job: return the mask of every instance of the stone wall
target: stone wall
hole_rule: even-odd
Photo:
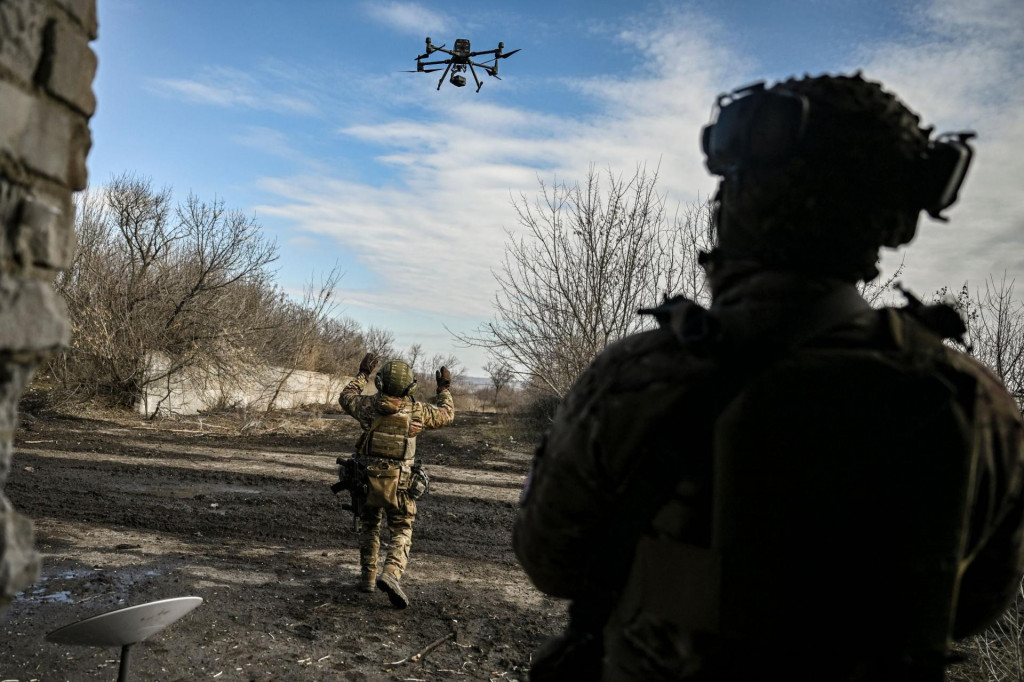
[[[91,144],[88,121],[96,106],[92,83],[97,61],[89,43],[97,37],[96,0],[0,0],[0,451],[0,606],[38,577],[39,559],[32,545],[32,522],[16,513],[3,493],[12,458],[11,442],[16,423],[18,402],[38,363],[69,343],[70,329],[65,307],[52,286],[57,271],[69,264],[74,251],[72,191],[85,189],[87,176],[85,160]]]

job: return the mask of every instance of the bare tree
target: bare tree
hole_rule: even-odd
[[[868,282],[860,282],[857,286],[858,291],[868,304],[875,308],[896,304],[895,300],[899,294],[898,286],[905,269],[905,259],[892,274],[883,280],[875,279]]]
[[[292,324],[285,327],[286,333],[282,334],[290,348],[290,356],[277,374],[272,394],[267,403],[266,412],[272,410],[281,391],[298,368],[314,371],[320,368],[320,358],[324,351],[325,329],[332,317],[337,305],[334,299],[334,293],[342,274],[336,264],[330,272],[320,278],[319,283],[313,276],[304,288],[304,294],[301,303],[291,306],[294,320]]]
[[[665,262],[666,269],[665,278],[669,289],[668,293],[680,295],[706,306],[711,304],[710,284],[699,261],[701,254],[710,252],[716,245],[716,236],[711,199],[706,198],[695,203],[687,204],[677,209],[672,225],[666,233],[668,241],[665,247],[669,255]]]
[[[418,371],[420,360],[423,359],[424,352],[421,344],[412,344],[409,348],[405,356],[410,367],[414,373]]]
[[[541,182],[540,195],[532,202],[524,194],[513,200],[523,235],[509,234],[502,269],[495,274],[499,288],[495,303],[495,319],[472,335],[459,336],[463,342],[488,348],[496,358],[521,371],[525,378],[561,397],[602,348],[615,340],[650,326],[654,322],[636,314],[639,308],[655,304],[664,296],[678,291],[698,300],[707,300],[708,292],[702,269],[697,264],[697,252],[711,248],[714,240],[707,202],[686,209],[670,223],[666,218],[664,198],[656,192],[657,175],[639,167],[631,177],[617,176],[610,172],[602,175],[591,169],[582,185],[556,184],[550,187]]]
[[[1024,407],[1024,304],[1014,296],[1014,280],[1008,280],[1005,272],[998,285],[991,276],[985,284],[984,292],[976,292],[973,301],[973,310],[967,307],[968,336],[973,355],[993,371],[1020,406]]]
[[[75,341],[69,352],[49,367],[67,385],[106,393],[116,405],[133,407],[147,385],[160,382],[185,367],[223,362],[251,328],[248,309],[227,303],[244,281],[266,281],[266,266],[276,258],[276,247],[264,238],[258,223],[238,212],[225,210],[222,202],[204,203],[194,196],[172,211],[170,190],[155,190],[149,180],[127,173],[115,178],[102,193],[89,192],[79,197],[78,229],[85,245],[58,285],[67,299],[76,330]]]
[[[370,352],[380,357],[389,357],[395,354],[394,347],[394,334],[389,330],[374,326],[370,326],[363,335],[363,345],[366,352]]]
[[[499,360],[492,360],[485,364],[483,368],[488,374],[494,391],[492,404],[496,406],[500,392],[514,380],[515,376],[514,370],[506,363]]]
[[[72,348],[49,363],[49,373],[59,388],[59,398],[83,398],[98,394],[117,406],[134,407],[142,402],[154,417],[180,388],[219,389],[225,407],[241,399],[236,396],[258,392],[271,410],[289,378],[299,369],[339,375],[348,372],[365,351],[391,357],[395,338],[390,331],[373,327],[363,330],[353,319],[337,317],[335,290],[342,275],[336,267],[320,278],[311,277],[300,299],[293,299],[279,288],[269,267],[277,255],[275,244],[264,237],[260,225],[250,216],[226,208],[223,200],[204,201],[192,194],[175,207],[169,189],[156,190],[149,180],[126,172],[101,190],[89,190],[76,197],[76,218],[80,247],[72,264],[55,283],[68,302],[75,330]]]

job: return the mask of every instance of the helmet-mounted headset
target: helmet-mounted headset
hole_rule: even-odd
[[[711,122],[702,129],[702,145],[708,170],[713,174],[727,176],[749,169],[763,169],[779,166],[800,153],[802,144],[816,115],[811,101],[802,94],[779,88],[768,90],[761,81],[718,96]],[[946,221],[940,213],[955,203],[973,156],[973,148],[967,143],[976,133],[964,131],[942,134],[928,142],[927,148],[912,165],[920,206],[934,219]]]

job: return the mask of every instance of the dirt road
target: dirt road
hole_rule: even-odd
[[[531,586],[510,552],[510,532],[519,491],[529,462],[531,443],[520,442],[515,423],[483,413],[459,413],[453,427],[421,435],[418,450],[431,476],[431,491],[420,501],[409,572],[403,583],[414,604],[396,612],[381,591],[369,596],[354,589],[359,564],[351,518],[328,488],[336,476],[335,457],[349,452],[357,434],[355,421],[304,415],[275,417],[255,429],[234,415],[154,424],[127,416],[94,419],[26,415],[17,435],[17,452],[6,492],[17,507],[36,521],[38,547],[45,555],[42,581],[18,598],[0,621],[0,680],[114,680],[118,651],[49,644],[42,638],[51,629],[106,611],[168,597],[197,595],[205,604],[137,649],[132,662],[135,680],[525,680],[532,649],[564,625],[565,604],[544,597]],[[442,642],[416,663],[402,662],[441,638]]]

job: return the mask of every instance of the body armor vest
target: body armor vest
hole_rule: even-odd
[[[937,340],[910,326],[897,323],[900,350],[842,349],[801,350],[766,370],[732,396],[715,420],[710,441],[713,452],[712,512],[707,545],[680,541],[667,512],[680,502],[670,500],[637,545],[632,570],[616,610],[614,631],[633,631],[632,636],[644,640],[659,632],[710,636],[725,645],[747,648],[755,641],[780,655],[794,642],[839,660],[871,659],[870,649],[901,653],[919,661],[940,661],[949,649],[959,581],[968,559],[964,556],[976,466],[969,410],[975,387],[971,378],[931,364]]]
[[[409,436],[411,421],[410,414],[396,413],[387,415],[382,415],[377,418],[366,434],[362,449],[363,453],[369,456],[402,461],[412,461],[415,457],[416,438]]]

